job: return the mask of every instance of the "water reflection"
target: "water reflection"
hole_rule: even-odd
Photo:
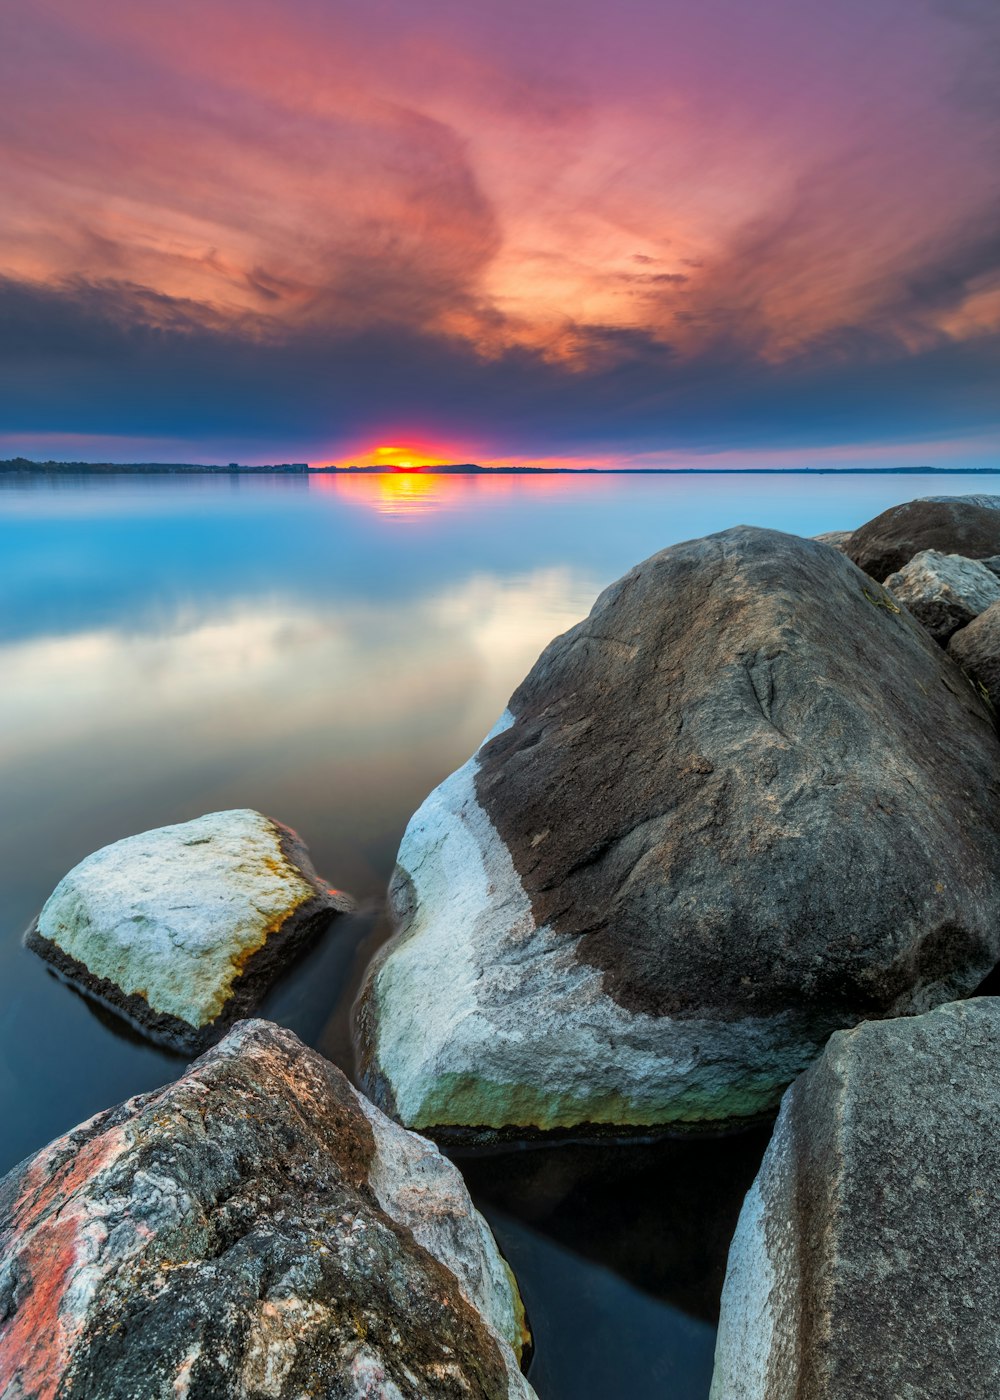
[[[345,502],[371,509],[380,515],[402,521],[422,519],[433,513],[495,508],[498,503],[528,496],[535,503],[552,497],[579,495],[582,488],[591,496],[614,491],[614,478],[604,475],[585,478],[566,475],[545,475],[521,477],[506,473],[467,475],[400,471],[392,473],[364,475],[337,474],[310,478],[311,487],[320,492],[332,493]]]
[[[536,1347],[528,1375],[541,1400],[617,1400],[625,1397],[688,1400],[708,1396],[713,1366],[714,1327],[653,1299],[608,1269],[581,1258],[575,1249],[563,1248],[542,1232],[492,1207],[488,1200],[479,1203],[519,1281]]]
[[[0,645],[0,768],[9,802],[17,803],[22,818],[0,829],[0,858],[24,844],[25,822],[46,845],[75,826],[74,859],[93,847],[95,836],[126,834],[139,806],[146,824],[160,824],[208,806],[260,804],[309,833],[325,833],[330,878],[362,895],[381,893],[386,873],[381,841],[388,825],[394,840],[408,804],[416,804],[462,750],[474,748],[505,704],[512,677],[526,669],[548,639],[584,614],[597,586],[580,571],[542,569],[521,578],[474,575],[449,591],[380,605],[355,599],[334,607],[278,597],[213,609],[193,603],[153,627],[107,627],[59,636],[37,636]],[[123,829],[100,818],[120,804]],[[380,842],[377,864],[362,854],[368,840]]]
[[[715,1324],[729,1243],[746,1190],[752,1181],[770,1136],[769,1126],[717,1138],[685,1137],[624,1146],[617,1143],[531,1145],[515,1151],[453,1153],[477,1199],[607,1268],[637,1288],[696,1318]]]
[[[367,506],[381,515],[405,521],[419,520],[431,512],[450,507],[459,508],[470,501],[478,483],[477,478],[432,474],[403,472],[365,476],[340,475],[314,478],[317,489],[334,492],[346,502]]]
[[[925,479],[468,478],[105,478],[84,481],[0,479],[0,869],[0,1171],[95,1111],[176,1077],[178,1061],[96,1013],[19,946],[22,932],[60,877],[89,851],[124,835],[224,807],[255,806],[301,831],[322,873],[370,903],[358,917],[336,921],[263,1008],[351,1070],[348,1007],[367,960],[386,930],[379,906],[405,822],[427,792],[473,751],[544,644],[586,612],[600,588],[656,548],[742,520],[810,533],[856,524],[894,502],[941,487]],[[711,1145],[620,1150],[555,1148],[462,1162],[477,1197],[493,1215],[541,1324],[535,1371],[542,1400],[642,1392],[643,1377],[665,1378],[662,1393],[691,1398],[707,1394],[712,1314],[727,1233],[761,1144],[750,1138]],[[982,490],[982,482],[954,478],[947,490]]]

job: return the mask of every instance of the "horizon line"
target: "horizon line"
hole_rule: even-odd
[[[999,475],[1000,467],[938,467],[925,464],[909,467],[563,467],[522,466],[512,465],[486,467],[473,463],[445,464],[422,464],[410,467],[380,464],[339,466],[332,464],[319,466],[298,462],[261,465],[164,462],[126,463],[50,459],[39,461],[23,457],[0,459],[0,475],[60,473],[97,474],[175,474],[260,475],[275,474],[305,477],[316,475],[388,475],[395,476],[428,475],[480,476],[509,475],[527,476],[542,475],[885,475]]]

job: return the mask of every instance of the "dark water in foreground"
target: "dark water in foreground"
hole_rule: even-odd
[[[544,643],[585,614],[599,590],[640,558],[670,543],[745,521],[807,534],[857,525],[894,502],[923,494],[990,490],[982,478],[631,477],[621,478],[111,478],[72,482],[0,481],[0,1172],[99,1109],[176,1077],[182,1066],[61,985],[19,943],[24,929],[62,874],[91,850],[128,834],[227,807],[254,806],[300,830],[321,873],[368,903],[367,913],[338,922],[263,1008],[352,1072],[349,1008],[368,957],[384,933],[378,907],[405,822],[428,791],[475,749]],[[467,1181],[519,1277],[537,1340],[531,1378],[542,1400],[661,1396],[685,1400],[708,1395],[716,1312],[728,1237],[768,1136],[760,1131],[726,1139],[627,1147],[566,1145],[461,1158]]]

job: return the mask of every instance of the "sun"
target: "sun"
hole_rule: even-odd
[[[421,447],[388,445],[381,445],[374,449],[374,455],[377,465],[401,471],[412,471],[419,468],[446,465],[449,459],[436,454],[432,451],[427,451]]]

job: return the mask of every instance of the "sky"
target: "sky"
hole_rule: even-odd
[[[3,0],[0,24],[0,456],[93,460],[536,463],[625,466],[1000,466],[1000,6],[992,0],[471,0],[63,0]]]

